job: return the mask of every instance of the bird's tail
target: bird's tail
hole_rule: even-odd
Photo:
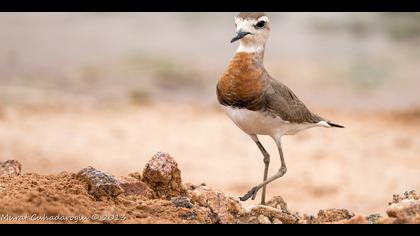
[[[344,126],[330,122],[328,122],[326,123],[332,127],[341,128],[346,128]]]

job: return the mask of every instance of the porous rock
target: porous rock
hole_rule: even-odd
[[[248,216],[248,220],[249,219],[254,219],[255,215],[257,218],[257,221],[260,215],[262,215],[268,218],[270,222],[273,222],[285,224],[297,224],[299,221],[299,217],[286,211],[269,206],[261,205],[257,205],[252,207],[248,210],[246,214]],[[250,220],[249,224],[250,223],[259,223],[258,221],[254,222]]]
[[[186,194],[186,190],[182,184],[181,173],[175,160],[175,159],[166,153],[159,152],[155,155],[152,158],[146,165],[144,169],[143,174],[142,180],[155,192],[157,197],[167,199],[178,196],[182,196]]]
[[[88,185],[88,192],[96,198],[99,199],[110,197],[115,197],[123,193],[125,191],[120,187],[119,183],[115,177],[111,175],[98,170],[92,167],[87,167],[89,168],[85,168],[78,172],[77,177],[83,181]]]
[[[331,223],[340,221],[344,220],[348,220],[355,216],[355,214],[345,209],[324,209],[326,210],[321,210],[319,211],[316,219],[316,223]]]
[[[202,207],[209,208],[216,218],[216,222],[224,224],[237,223],[235,219],[237,219],[239,215],[243,214],[244,210],[238,201],[226,196],[225,194],[220,191],[216,190],[204,185],[197,186],[189,185],[188,190],[188,195],[192,202]]]

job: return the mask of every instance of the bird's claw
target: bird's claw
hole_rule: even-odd
[[[256,195],[258,191],[257,187],[252,188],[248,193],[247,193],[243,196],[238,198],[241,200],[239,201],[247,201],[250,197],[253,201],[256,197]]]

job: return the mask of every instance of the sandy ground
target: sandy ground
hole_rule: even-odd
[[[23,173],[57,174],[63,171],[76,172],[87,166],[94,166],[99,169],[119,175],[123,175],[142,170],[147,160],[158,151],[165,151],[175,157],[180,167],[184,181],[198,184],[203,182],[232,196],[240,196],[262,179],[263,166],[261,154],[251,140],[238,129],[218,107],[183,104],[172,105],[164,104],[148,104],[141,106],[94,108],[51,108],[8,106],[2,107],[0,119],[0,160],[16,159],[23,164]],[[419,171],[420,165],[420,116],[418,111],[361,113],[344,111],[312,109],[320,114],[346,126],[346,129],[312,129],[295,136],[284,137],[283,146],[288,168],[287,175],[269,186],[268,197],[280,195],[287,201],[291,210],[315,214],[319,209],[334,208],[345,208],[361,214],[383,212],[391,194],[420,189]],[[262,137],[262,142],[273,156],[269,173],[274,173],[279,167],[279,160],[275,145],[269,138]],[[246,204],[257,204],[257,200]]]

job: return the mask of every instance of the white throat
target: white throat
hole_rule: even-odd
[[[237,50],[237,52],[255,53],[259,53],[265,50],[263,45],[253,45],[245,44],[241,42],[240,42],[239,46]]]

